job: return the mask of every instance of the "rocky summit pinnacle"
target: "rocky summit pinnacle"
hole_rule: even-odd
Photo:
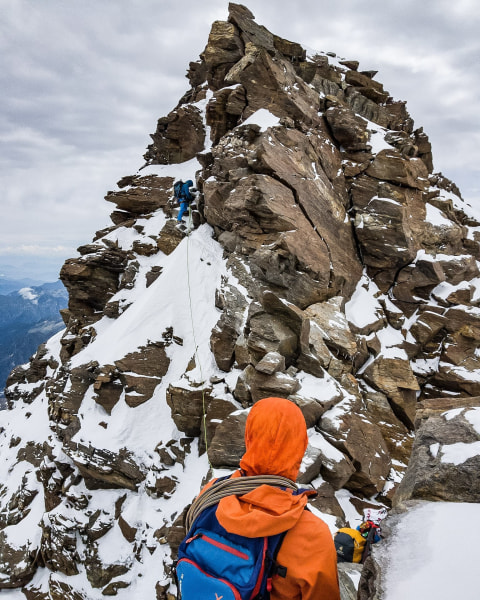
[[[250,406],[267,396],[287,398],[302,408],[310,438],[299,479],[320,492],[313,504],[335,531],[372,504],[399,508],[412,499],[480,502],[477,454],[459,467],[441,460],[443,448],[455,443],[479,444],[480,368],[480,227],[454,183],[434,171],[431,145],[423,128],[415,128],[404,101],[395,101],[370,69],[362,70],[357,60],[319,51],[313,54],[261,27],[246,7],[230,3],[228,20],[214,22],[201,58],[188,66],[189,88],[169,115],[159,119],[141,170],[121,179],[105,199],[113,204],[112,224],[79,249],[80,257],[67,260],[59,274],[69,293],[68,309],[61,311],[66,328],[40,347],[29,363],[13,370],[6,385],[7,408],[0,431],[0,590],[21,589],[28,600],[92,600],[107,595],[163,600],[175,597],[171,566],[184,531],[183,513],[208,477],[237,467],[244,449],[243,428]],[[178,224],[172,184],[191,179],[195,188],[184,226]]]

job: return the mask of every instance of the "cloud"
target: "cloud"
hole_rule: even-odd
[[[71,251],[71,248],[59,245],[55,246],[29,245],[21,245],[19,246],[0,246],[0,255],[14,255],[35,256],[42,255],[49,256],[57,254],[63,256],[66,252]]]

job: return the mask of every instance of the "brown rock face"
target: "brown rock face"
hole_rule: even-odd
[[[60,273],[60,278],[69,292],[69,310],[72,317],[85,324],[95,322],[100,316],[99,312],[103,309],[110,298],[119,290],[119,277],[126,267],[127,259],[125,252],[119,249],[95,248],[95,251],[77,259],[68,259],[63,266]]]
[[[362,118],[356,115],[353,110],[348,107],[339,105],[331,106],[325,113],[325,117],[332,131],[333,136],[338,143],[345,148],[346,152],[366,151],[368,142],[370,137],[367,128],[367,122]]]
[[[140,482],[144,480],[145,475],[132,458],[132,454],[127,449],[123,449],[116,453],[106,450],[102,450],[91,447],[87,447],[82,444],[70,442],[67,451],[75,464],[84,478],[86,484],[90,489],[115,488],[125,488],[131,490],[136,490]]]
[[[376,425],[367,421],[356,414],[346,414],[341,417],[339,426],[333,426],[328,417],[324,416],[321,421],[322,427],[334,441],[335,445],[344,453],[350,457],[355,469],[343,486],[353,491],[364,490],[369,495],[379,492],[383,489],[390,470],[391,461],[387,447],[379,429]]]
[[[156,164],[168,164],[184,162],[194,157],[196,153],[201,151],[204,146],[205,132],[201,115],[199,109],[194,106],[180,106],[165,117],[158,120],[156,132],[151,135],[153,142],[149,147],[144,157],[148,162]]]
[[[166,208],[168,201],[173,197],[173,186],[174,180],[170,177],[158,177],[154,175],[144,176],[134,175],[136,176],[125,177],[117,183],[121,191],[111,191],[107,193],[105,200],[116,204],[119,211],[116,218],[119,222],[118,224],[124,223],[128,219],[143,214],[152,212],[159,208]],[[123,220],[120,218],[123,213]]]
[[[416,427],[417,431],[410,462],[405,476],[400,485],[394,498],[394,503],[399,504],[411,499],[421,499],[437,501],[479,502],[480,490],[478,478],[479,456],[476,450],[480,443],[480,434],[474,424],[480,410],[480,398],[430,399],[423,402],[417,414]]]
[[[211,390],[207,388],[191,389],[187,386],[183,387],[179,386],[170,385],[167,392],[166,400],[172,412],[172,416],[178,429],[183,432],[188,436],[199,436],[201,431],[201,427],[203,415],[211,399],[210,392]]]
[[[205,199],[205,213],[209,221],[219,228],[234,231],[240,238],[236,245],[251,246],[251,261],[255,276],[268,286],[282,293],[288,300],[302,307],[333,295],[341,290],[348,294],[360,272],[360,265],[354,247],[350,225],[345,223],[345,196],[335,194],[336,176],[333,185],[328,176],[338,172],[340,156],[324,161],[321,149],[329,142],[327,137],[314,143],[305,135],[294,129],[274,128],[266,135],[260,135],[253,144],[245,142],[243,145],[249,154],[249,162],[256,170],[264,173],[245,177],[236,187],[227,182],[207,182],[204,187]],[[275,178],[266,174],[273,173]]]
[[[376,388],[384,393],[391,403],[393,409],[401,421],[412,427],[415,418],[416,406],[416,393],[420,388],[408,362],[404,360],[400,359],[377,358],[366,370],[365,375],[366,380]]]

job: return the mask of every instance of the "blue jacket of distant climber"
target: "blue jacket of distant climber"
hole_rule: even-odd
[[[181,222],[183,216],[187,210],[190,202],[195,199],[191,193],[189,188],[193,186],[193,180],[187,180],[182,186],[180,192],[178,196],[178,200],[180,203],[180,209],[177,218],[177,222]]]

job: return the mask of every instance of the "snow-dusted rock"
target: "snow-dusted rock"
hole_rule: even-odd
[[[411,457],[407,471],[394,497],[394,503],[399,504],[410,499],[421,499],[437,501],[480,502],[480,485],[478,475],[480,464],[480,398],[475,398],[439,399],[425,400],[422,404],[422,409],[417,411],[417,429]]]

